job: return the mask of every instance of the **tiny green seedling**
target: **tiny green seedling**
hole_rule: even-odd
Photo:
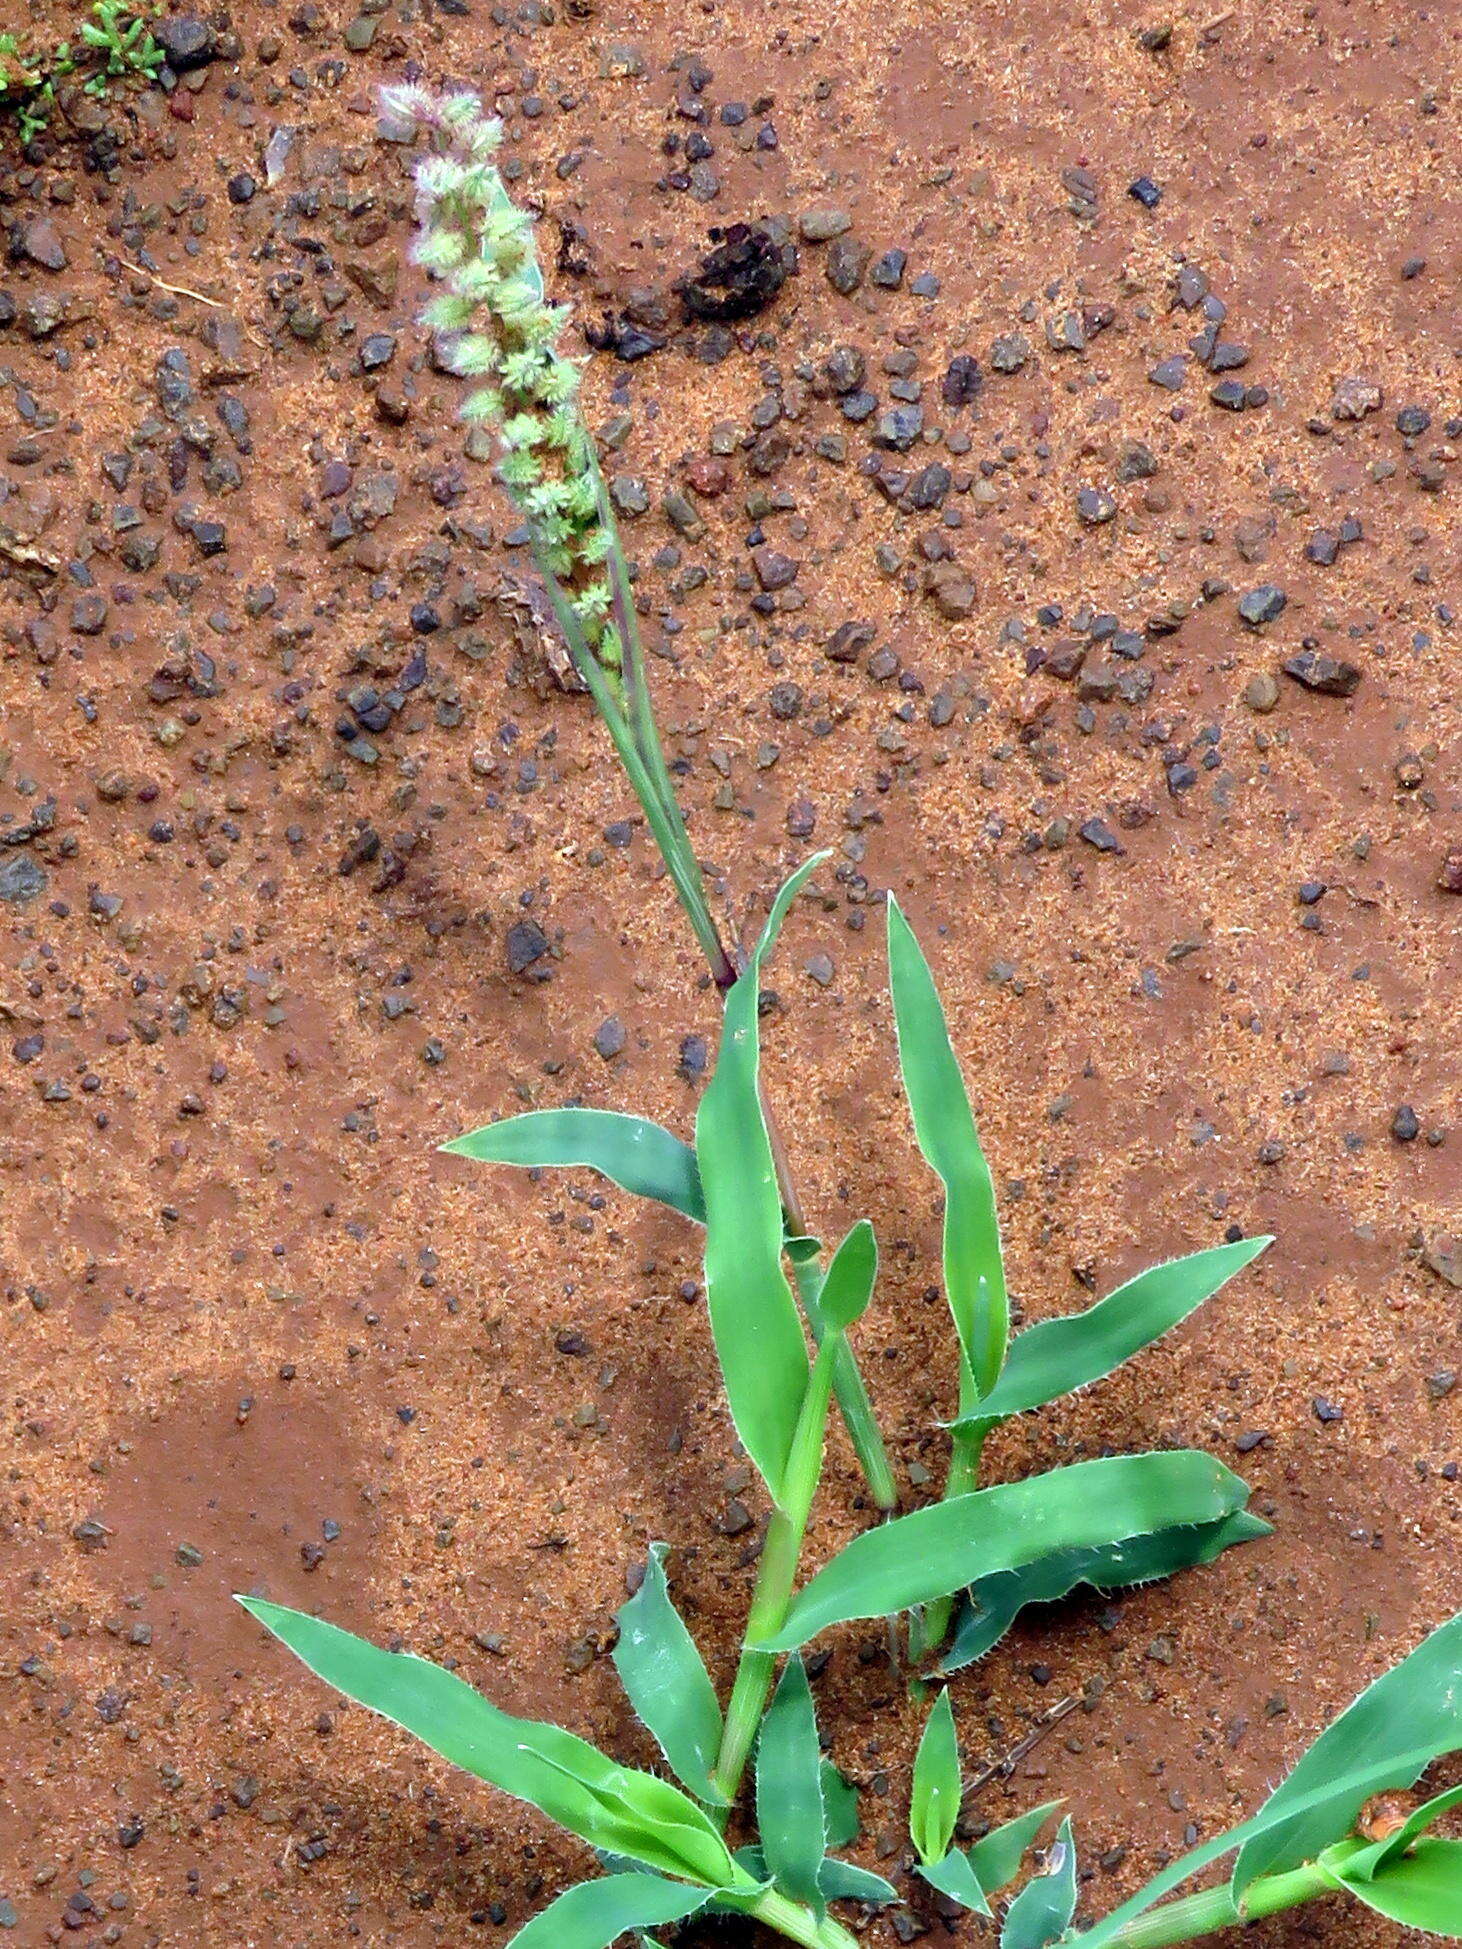
[[[417,165],[422,261],[446,287],[427,314],[452,368],[475,382],[468,416],[498,429],[500,478],[526,517],[555,615],[625,768],[724,1001],[720,1051],[689,1141],[631,1114],[565,1106],[514,1115],[443,1146],[485,1164],[589,1168],[701,1227],[710,1334],[735,1432],[764,1484],[769,1513],[742,1643],[726,1703],[672,1600],[662,1544],[652,1544],[639,1590],[620,1611],[615,1663],[628,1699],[680,1784],[624,1766],[562,1728],[508,1717],[454,1674],[255,1596],[239,1601],[324,1680],[583,1839],[608,1872],[563,1894],[515,1937],[515,1949],[591,1949],[705,1912],[749,1915],[809,1949],[855,1949],[831,1903],[894,1901],[893,1885],[843,1857],[859,1831],[853,1789],[824,1757],[803,1646],[853,1619],[903,1620],[916,1669],[946,1676],[989,1651],[1026,1605],[1054,1601],[1083,1583],[1109,1590],[1167,1576],[1267,1533],[1242,1480],[1202,1450],[1104,1457],[981,1488],[982,1454],[993,1429],[1100,1379],[1177,1325],[1260,1255],[1269,1239],[1234,1239],[1147,1270],[1077,1314],[1042,1321],[1014,1336],[994,1188],[932,973],[907,919],[888,901],[887,969],[899,1063],[916,1141],[943,1190],[943,1276],[958,1352],[958,1401],[943,1499],[900,1514],[889,1457],[851,1340],[876,1291],[879,1252],[872,1222],[860,1218],[830,1255],[808,1229],[760,1072],[760,974],[793,901],[826,855],[807,861],[783,886],[751,951],[722,941],[674,793],[655,725],[627,564],[577,397],[577,371],[556,348],[564,317],[548,302],[529,227],[491,162],[500,133],[473,96],[392,90],[387,112],[430,133],[437,151]],[[1402,1838],[1380,1850],[1352,1845],[1348,1828],[1365,1793],[1415,1780],[1432,1757],[1462,1743],[1457,1620],[1343,1714],[1253,1823],[1187,1856],[1101,1925],[1073,1936],[1079,1883],[1070,1820],[1004,1914],[1001,1949],[1134,1949],[1175,1941],[1342,1886],[1373,1906],[1441,1932],[1458,1899],[1452,1848],[1424,1832],[1456,1796],[1431,1801]],[[956,1845],[962,1791],[953,1703],[939,1692],[915,1764],[909,1822],[921,1876],[944,1895],[986,1915],[1060,1805],[1039,1806],[966,1848]],[[835,1401],[883,1522],[854,1538],[804,1582],[799,1567]],[[1155,1907],[1185,1876],[1234,1847],[1238,1863],[1227,1890]],[[755,1756],[754,1838],[734,1849],[726,1837]]]

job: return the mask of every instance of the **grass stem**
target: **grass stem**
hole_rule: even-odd
[[[820,1923],[810,1910],[792,1902],[774,1890],[769,1890],[747,1909],[753,1917],[807,1949],[857,1949],[856,1938],[838,1922],[828,1915]]]
[[[1225,1884],[1187,1896],[1134,1918],[1110,1939],[1111,1949],[1159,1949],[1259,1919],[1337,1892],[1332,1878],[1312,1862],[1289,1872],[1258,1878],[1245,1890],[1241,1911]],[[1079,1949],[1079,1937],[1072,1949]]]

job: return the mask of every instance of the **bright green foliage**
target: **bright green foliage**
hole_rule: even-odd
[[[871,1301],[878,1270],[878,1251],[873,1227],[866,1219],[860,1221],[849,1231],[831,1260],[820,1288],[819,1311],[824,1331],[847,1332],[860,1320]]]
[[[792,1899],[806,1904],[820,1914],[825,1905],[819,1880],[827,1847],[826,1814],[822,1794],[822,1763],[814,1703],[804,1665],[798,1656],[787,1662],[762,1724],[757,1755],[756,1786],[757,1821],[766,1868],[778,1887]]]
[[[680,1921],[702,1910],[710,1899],[708,1891],[647,1874],[628,1872],[606,1876],[570,1889],[532,1919],[514,1936],[511,1949],[607,1949],[625,1933]]]
[[[338,1690],[409,1731],[449,1761],[535,1807],[597,1848],[711,1887],[732,1888],[746,1884],[709,1816],[689,1798],[655,1776],[618,1765],[586,1742],[556,1726],[515,1718],[499,1710],[454,1674],[409,1654],[387,1652],[337,1627],[262,1599],[242,1598],[238,1601],[310,1667]]]
[[[595,1170],[626,1191],[660,1202],[698,1223],[704,1223],[704,1200],[695,1153],[689,1145],[652,1121],[616,1112],[574,1107],[522,1113],[478,1129],[440,1145],[442,1151],[480,1161],[534,1168],[583,1166]]]
[[[855,1221],[824,1273],[759,1085],[761,963],[818,856],[785,883],[749,962],[724,945],[654,724],[631,575],[578,398],[578,371],[557,348],[567,317],[550,303],[530,226],[492,163],[502,130],[470,93],[439,97],[414,85],[388,94],[389,113],[415,119],[436,147],[417,164],[422,264],[444,287],[427,314],[448,367],[477,382],[466,416],[499,424],[500,477],[524,514],[552,609],[626,772],[725,1004],[722,1043],[690,1146],[645,1119],[588,1109],[537,1111],[464,1136],[445,1148],[489,1162],[586,1166],[705,1225],[707,1309],[732,1421],[772,1497],[741,1654],[725,1711],[667,1587],[660,1544],[621,1616],[615,1659],[630,1701],[688,1790],[619,1763],[565,1729],[508,1716],[450,1672],[261,1599],[239,1600],[314,1672],[464,1769],[533,1805],[595,1849],[608,1874],[564,1895],[519,1934],[518,1949],[600,1949],[702,1911],[749,1916],[809,1949],[857,1949],[827,1904],[895,1900],[890,1882],[826,1852],[857,1837],[856,1795],[822,1753],[806,1668],[794,1657],[777,1678],[778,1657],[844,1620],[911,1613],[910,1645],[922,1659],[942,1648],[958,1593],[969,1593],[948,1669],[988,1650],[1024,1604],[1170,1574],[1268,1529],[1246,1511],[1247,1486],[1212,1457],[1192,1450],[1085,1461],[1030,1480],[978,1489],[983,1444],[992,1425],[1094,1381],[1178,1323],[1266,1246],[1258,1239],[1197,1253],[1142,1274],[1081,1314],[1031,1327],[1012,1343],[994,1185],[929,966],[897,904],[888,905],[889,978],[902,1074],[919,1148],[944,1186],[943,1266],[960,1348],[959,1407],[944,1500],[859,1535],[795,1591],[834,1391],[877,1508],[895,1508],[898,1494],[847,1335],[869,1305],[879,1265],[872,1225]],[[1094,1929],[1072,1936],[1077,1867],[1070,1823],[1005,1915],[1001,1949],[1155,1949],[1242,1919],[1270,1912],[1344,1887],[1385,1914],[1446,1934],[1458,1927],[1458,1844],[1426,1831],[1457,1799],[1439,1794],[1394,1843],[1365,1848],[1347,1830],[1368,1793],[1414,1782],[1432,1759],[1462,1742],[1462,1619],[1454,1620],[1348,1710],[1256,1818],[1192,1851]],[[953,1850],[961,1786],[952,1707],[945,1694],[931,1715],[915,1769],[910,1820],[927,1881],[985,1914],[1058,1804],[1033,1809],[966,1850]],[[96,78],[153,61],[122,0],[98,0],[84,56]],[[758,1839],[732,1855],[721,1832],[755,1748]],[[1234,1884],[1149,1911],[1191,1873],[1238,1849]],[[0,35],[0,103],[15,93],[15,41]],[[818,1351],[811,1359],[789,1266]]]
[[[950,1848],[960,1811],[962,1788],[957,1735],[949,1692],[943,1690],[931,1709],[915,1760],[911,1786],[910,1834],[923,1866],[928,1867],[942,1860]]]
[[[940,1860],[919,1869],[924,1879],[945,1895],[980,1914],[990,1915],[990,1900],[1018,1874],[1023,1857],[1062,1802],[1052,1800],[996,1828],[967,1850],[951,1849]]]
[[[831,1761],[825,1759],[822,1764],[821,1782],[827,1838],[829,1847],[847,1847],[857,1840],[860,1829],[856,1788]]]
[[[970,1587],[950,1646],[939,1666],[943,1674],[953,1673],[986,1654],[1002,1638],[1026,1604],[1058,1600],[1084,1584],[1103,1591],[1149,1583],[1213,1560],[1226,1548],[1271,1534],[1271,1525],[1241,1507],[1213,1522],[1172,1521],[1167,1527],[1107,1544],[1050,1552],[1013,1571],[975,1578]]]
[[[1348,1833],[1365,1798],[1384,1788],[1410,1788],[1430,1759],[1462,1746],[1462,1620],[1460,1616],[1436,1630],[1408,1657],[1365,1690],[1316,1741],[1260,1811],[1265,1830],[1242,1846],[1230,1885],[1237,1900],[1255,1876],[1272,1874],[1315,1857],[1324,1847]],[[1346,1790],[1345,1775],[1391,1761],[1389,1777]],[[1329,1787],[1321,1803],[1301,1811],[1300,1804],[1311,1791]],[[1427,1755],[1419,1764],[1413,1756],[1418,1748]]]
[[[1038,1806],[994,1829],[966,1851],[966,1858],[973,1873],[987,1895],[994,1895],[1003,1889],[1018,1873],[1025,1853],[1033,1845],[1041,1830],[1063,1804],[1061,1800],[1054,1800]]]
[[[1009,1318],[994,1189],[932,975],[907,920],[891,895],[888,901],[888,960],[903,1081],[920,1149],[945,1186],[944,1263],[946,1295],[975,1392],[982,1397],[996,1384],[1006,1352]]]
[[[1070,1819],[1064,1820],[1042,1873],[1032,1878],[1010,1905],[1000,1936],[1000,1949],[1044,1949],[1065,1933],[1074,1915],[1077,1891],[1077,1861]]]
[[[1208,1525],[1236,1512],[1248,1498],[1247,1486],[1214,1458],[1197,1450],[1096,1460],[934,1504],[853,1538],[796,1596],[782,1630],[764,1642],[768,1650],[791,1650],[833,1624],[910,1609],[987,1576],[1020,1569],[1053,1553],[1108,1546],[1177,1522]]]
[[[783,1219],[773,1157],[760,1102],[758,1008],[760,967],[798,890],[823,856],[817,855],[787,881],[779,893],[748,967],[727,996],[721,1050],[697,1117],[696,1144],[706,1201],[705,1281],[711,1322],[724,1383],[738,1434],[775,1500],[780,1499],[809,1371],[803,1328],[782,1262]]]
[[[1222,1245],[1147,1269],[1084,1312],[1035,1324],[1014,1338],[1002,1373],[971,1419],[991,1423],[1045,1404],[1097,1380],[1179,1323],[1268,1247],[1272,1239],[1266,1236]]]
[[[640,1589],[618,1612],[619,1635],[613,1654],[620,1680],[640,1719],[652,1733],[678,1777],[702,1801],[725,1804],[711,1778],[722,1733],[722,1715],[716,1692],[693,1640],[670,1597],[664,1568],[665,1544],[652,1545]]]
[[[1439,1627],[1412,1653],[1366,1690],[1324,1731],[1256,1816],[1180,1857],[1101,1922],[1072,1939],[1071,1949],[1102,1949],[1131,1937],[1139,1941],[1176,1941],[1191,1935],[1157,1933],[1163,1914],[1149,1915],[1161,1899],[1210,1863],[1238,1850],[1238,1861],[1228,1888],[1221,1892],[1231,1920],[1236,1905],[1257,1904],[1261,1889],[1313,1865],[1306,1900],[1336,1887],[1335,1851],[1344,1843],[1364,1802],[1379,1791],[1409,1787],[1433,1760],[1462,1749],[1462,1615]],[[1376,1866],[1375,1847],[1351,1851],[1356,1879],[1349,1892],[1368,1899],[1375,1880],[1365,1881],[1366,1866]],[[1381,1869],[1382,1879],[1413,1854],[1389,1857]],[[1454,1856],[1438,1856],[1428,1872],[1444,1869]]]
[[[1345,1878],[1352,1883],[1370,1879],[1407,1851],[1443,1815],[1462,1802],[1462,1786],[1455,1786],[1433,1796],[1416,1808],[1396,1832],[1350,1856],[1344,1868]]]
[[[1451,1938],[1462,1937],[1462,1841],[1426,1838],[1417,1841],[1406,1853],[1394,1855],[1369,1879],[1358,1879],[1343,1867],[1335,1877],[1337,1886],[1387,1918],[1402,1925]]]

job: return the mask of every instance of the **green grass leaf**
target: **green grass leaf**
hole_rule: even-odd
[[[919,1864],[917,1871],[923,1880],[946,1897],[983,1916],[992,1914],[986,1892],[972,1869],[966,1853],[958,1849],[951,1849],[942,1858]]]
[[[856,1537],[795,1596],[783,1629],[759,1648],[790,1651],[829,1626],[852,1619],[883,1616],[946,1596],[980,1579],[1023,1568],[1062,1551],[1099,1549],[1181,1523],[1209,1524],[1235,1512],[1248,1499],[1248,1486],[1213,1457],[1197,1450],[1089,1461],[931,1505]]]
[[[453,1673],[410,1654],[387,1652],[341,1628],[265,1600],[242,1596],[237,1601],[317,1674],[344,1694],[410,1732],[451,1763],[532,1805],[597,1848],[666,1872],[722,1887],[740,1879],[722,1838],[703,1810],[667,1782],[622,1766],[565,1729],[505,1714]]]
[[[588,1167],[633,1194],[655,1200],[702,1224],[706,1215],[699,1171],[693,1149],[660,1125],[636,1116],[588,1108],[563,1108],[526,1112],[467,1133],[438,1147],[444,1152],[476,1160],[525,1167]]]
[[[783,1218],[772,1153],[759,1097],[759,978],[762,963],[799,888],[825,855],[814,855],[781,889],[748,967],[726,997],[721,1049],[697,1116],[696,1145],[706,1203],[705,1280],[712,1331],[737,1434],[775,1499],[780,1497],[810,1371],[804,1331],[782,1262]]]
[[[899,1900],[898,1891],[881,1875],[829,1855],[824,1860],[819,1875],[819,1885],[824,1901],[855,1900],[874,1906],[886,1906]]]
[[[981,1658],[1001,1639],[1026,1604],[1059,1600],[1084,1583],[1102,1591],[1148,1583],[1213,1560],[1226,1548],[1271,1534],[1272,1525],[1242,1509],[1211,1523],[1184,1523],[1098,1547],[1056,1552],[1014,1571],[977,1580],[971,1587],[952,1642],[938,1669],[950,1674]]]
[[[1018,1876],[1025,1852],[1060,1805],[1060,1800],[1048,1802],[993,1829],[971,1848],[955,1848],[932,1866],[920,1867],[920,1873],[929,1886],[982,1916],[990,1915],[990,1898]]]
[[[1392,1859],[1403,1853],[1444,1814],[1462,1802],[1462,1786],[1454,1786],[1435,1795],[1415,1809],[1395,1833],[1350,1855],[1344,1866],[1344,1874],[1347,1881],[1368,1880]]]
[[[671,1600],[664,1568],[665,1544],[652,1544],[641,1588],[618,1612],[619,1637],[612,1654],[620,1680],[639,1718],[652,1733],[680,1780],[700,1799],[719,1806],[726,1803],[711,1779],[722,1733],[722,1714],[716,1693],[694,1641]]]
[[[1048,1821],[1064,1803],[1058,1799],[1038,1806],[992,1830],[966,1851],[970,1866],[980,1885],[988,1895],[994,1895],[1004,1888],[1018,1873],[1024,1856]]]
[[[946,1294],[975,1391],[982,1397],[993,1388],[1005,1358],[1009,1325],[1009,1312],[993,1183],[930,969],[909,924],[891,895],[887,907],[889,971],[901,1068],[915,1134],[923,1156],[945,1185],[944,1270]]]
[[[942,1860],[948,1853],[960,1812],[962,1785],[956,1728],[950,1694],[944,1690],[930,1711],[913,1766],[909,1822],[910,1834],[922,1863],[927,1867]]]
[[[606,1949],[627,1932],[682,1921],[706,1906],[709,1891],[667,1881],[653,1875],[630,1872],[610,1875],[569,1889],[523,1927],[511,1940],[508,1949]]]
[[[990,1899],[1018,1874],[1024,1855],[1062,1802],[1058,1799],[1035,1808],[994,1829],[967,1850],[952,1850],[938,1863],[920,1869],[924,1879],[941,1892],[980,1914],[991,1915]]]
[[[899,1900],[898,1892],[884,1877],[828,1854],[819,1868],[819,1891],[824,1904],[839,1900],[857,1900],[873,1906],[884,1906]],[[736,1859],[739,1865],[756,1880],[766,1879],[767,1873],[764,1853],[759,1847],[749,1846],[737,1850]],[[716,1903],[714,1912],[744,1912],[744,1904]]]
[[[1082,1312],[1036,1324],[1014,1337],[1001,1377],[970,1419],[984,1425],[1040,1406],[1100,1379],[1179,1323],[1266,1249],[1273,1239],[1266,1236],[1221,1245],[1146,1270]]]
[[[1216,1836],[1177,1859],[1101,1921],[1076,1936],[1062,1949],[1107,1949],[1132,1922],[1209,1864],[1285,1828],[1292,1831],[1296,1822],[1318,1813],[1326,1814],[1326,1832],[1335,1832],[1334,1808],[1346,1805],[1357,1811],[1372,1794],[1414,1781],[1441,1754],[1456,1750],[1461,1736],[1450,1721],[1425,1742],[1403,1751],[1385,1744],[1350,1766],[1341,1752],[1335,1752],[1335,1773],[1287,1799],[1276,1809],[1271,1802],[1248,1820]],[[1462,1623],[1460,1617],[1433,1634],[1433,1639]],[[1347,1830],[1354,1813],[1344,1816]],[[1419,1650],[1425,1651],[1432,1642],[1429,1638]]]
[[[1077,1892],[1077,1861],[1070,1819],[1064,1820],[1043,1872],[1032,1878],[1011,1903],[1000,1935],[1000,1949],[1044,1949],[1063,1935],[1069,1927],[1075,1911]]]
[[[1346,1890],[1367,1906],[1400,1925],[1451,1938],[1462,1937],[1462,1841],[1424,1837],[1407,1853],[1393,1857],[1370,1879],[1353,1878],[1343,1867],[1337,1877]]]
[[[1349,1832],[1364,1800],[1380,1788],[1409,1788],[1424,1769],[1406,1757],[1418,1748],[1429,1748],[1428,1759],[1462,1747],[1462,1619],[1459,1615],[1430,1635],[1416,1650],[1365,1690],[1319,1737],[1260,1811],[1265,1830],[1241,1847],[1230,1886],[1236,1903],[1255,1876],[1282,1871],[1316,1857],[1324,1848]],[[1383,1764],[1395,1754],[1394,1776],[1360,1788],[1346,1788],[1343,1776],[1375,1763]],[[1290,1805],[1333,1782],[1332,1790],[1319,1804],[1288,1814]]]
[[[761,1727],[757,1751],[756,1798],[758,1831],[766,1865],[777,1887],[792,1900],[808,1904],[821,1914],[824,1904],[819,1877],[827,1846],[826,1820],[821,1783],[822,1763],[814,1704],[805,1668],[799,1656],[787,1662]]]
[[[824,1332],[847,1331],[861,1319],[871,1300],[878,1271],[878,1250],[872,1224],[864,1218],[854,1225],[837,1248],[821,1285],[818,1305]]]
[[[857,1840],[860,1829],[857,1788],[846,1778],[832,1761],[824,1758],[821,1769],[821,1781],[828,1846],[834,1848],[850,1846]]]

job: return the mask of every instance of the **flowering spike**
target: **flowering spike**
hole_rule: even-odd
[[[512,201],[492,159],[502,139],[502,123],[485,114],[479,96],[463,89],[441,97],[419,88],[398,88],[382,94],[382,112],[417,125],[435,144],[414,168],[421,235],[413,256],[443,287],[423,313],[423,322],[448,338],[439,355],[447,369],[478,384],[462,400],[462,417],[472,425],[497,424],[498,477],[528,519],[546,571],[561,585],[589,644],[608,670],[618,673],[624,650],[615,632],[605,626],[611,596],[603,568],[615,542],[601,522],[593,445],[579,407],[579,368],[557,350],[568,312],[547,300],[529,214]]]

